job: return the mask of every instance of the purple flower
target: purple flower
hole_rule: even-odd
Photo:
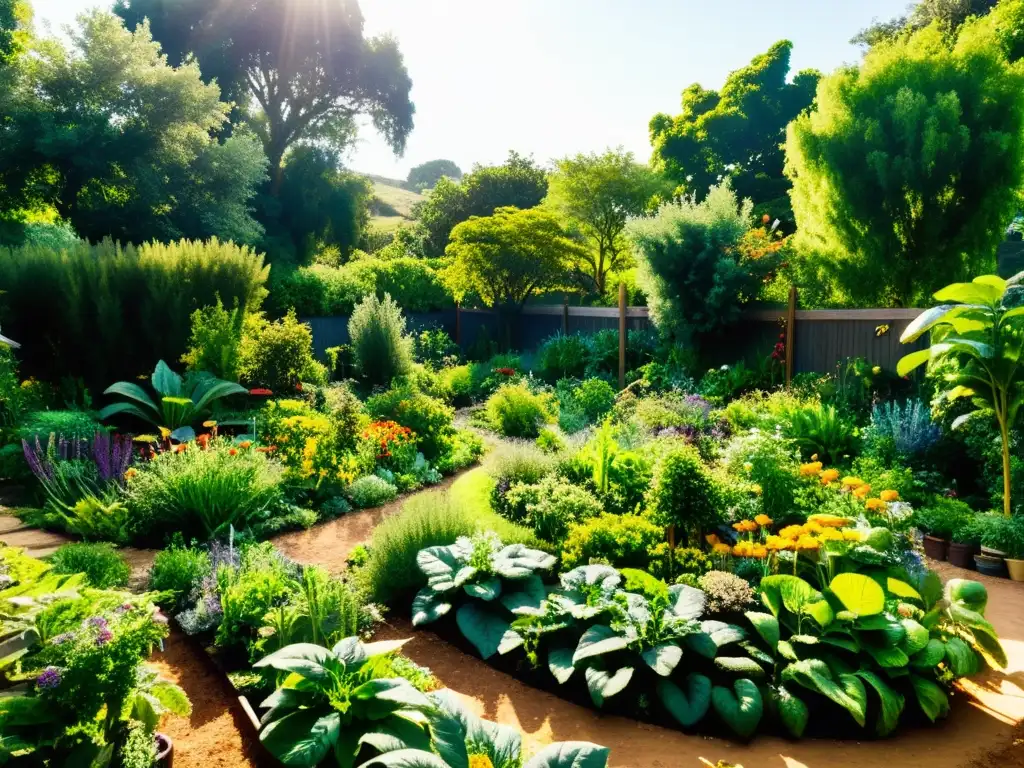
[[[96,637],[95,642],[96,646],[102,646],[109,642],[113,637],[113,633],[108,629],[104,628],[99,631]]]
[[[54,645],[61,645],[74,639],[75,635],[73,632],[67,632],[58,635],[52,638],[50,642]]]
[[[101,616],[97,616],[87,619],[86,622],[87,626],[102,629],[106,629],[108,625],[107,619]]]
[[[168,619],[161,611],[157,610],[153,616],[153,621],[158,624],[162,624],[164,625],[168,624]]]
[[[126,613],[132,610],[134,606],[130,603],[125,603],[115,609],[117,613]]]
[[[61,674],[59,669],[52,666],[47,666],[44,670],[36,679],[35,683],[38,688],[45,689],[53,689],[59,686],[61,682]]]

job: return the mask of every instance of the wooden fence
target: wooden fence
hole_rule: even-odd
[[[785,340],[787,380],[796,374],[807,372],[830,373],[849,358],[863,358],[888,370],[893,370],[902,356],[927,345],[927,336],[913,344],[900,344],[899,337],[909,324],[922,310],[908,309],[799,310],[795,289],[786,308],[747,310],[740,322],[718,334],[705,348],[709,364],[718,365],[744,360],[752,365],[770,355],[777,341]],[[647,307],[627,307],[620,295],[620,307],[573,307],[566,305],[527,306],[512,319],[510,330],[512,348],[528,353],[536,350],[545,339],[555,334],[588,334],[603,330],[640,330],[652,327]],[[442,328],[466,351],[484,339],[498,341],[501,335],[499,315],[491,310],[457,309],[432,313],[408,313],[409,329]],[[322,357],[327,347],[348,343],[347,317],[303,318],[312,327],[315,353]],[[619,358],[624,359],[624,345]]]

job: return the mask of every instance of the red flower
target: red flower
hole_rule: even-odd
[[[512,376],[516,374],[516,372],[513,368],[505,367],[495,369],[495,372],[507,376]]]
[[[303,387],[301,382],[300,382],[295,385],[295,389],[298,393],[303,391]]]
[[[187,449],[187,443],[179,443],[173,447],[174,452],[179,454],[184,453]]]
[[[270,396],[273,394],[271,390],[266,388],[254,388],[249,391],[249,394],[253,396]]]
[[[232,456],[233,456],[237,455],[237,451],[235,448],[231,448],[229,451],[229,455]]]
[[[204,449],[204,450],[208,447],[210,439],[210,434],[202,434],[196,437],[196,442],[200,449]]]

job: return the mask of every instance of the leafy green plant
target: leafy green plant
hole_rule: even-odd
[[[347,493],[354,506],[360,509],[365,509],[383,505],[397,499],[398,491],[395,485],[376,475],[368,475],[357,479],[348,487]]]
[[[89,494],[77,501],[72,506],[57,510],[57,514],[65,530],[87,539],[125,544],[129,542],[133,534],[134,524],[128,506],[119,500]]]
[[[855,425],[841,414],[835,406],[818,404],[801,407],[790,413],[784,432],[798,446],[806,458],[816,454],[821,461],[831,464],[837,463],[855,452],[856,442],[856,432]]]
[[[284,395],[295,391],[300,383],[305,382],[320,385],[327,385],[327,369],[313,357],[311,330],[308,325],[299,321],[292,309],[276,322],[269,322],[259,314],[252,314],[246,317],[239,353],[238,367],[240,379],[252,387],[267,388],[279,395]]]
[[[345,581],[333,577],[323,568],[316,566],[305,566],[298,580],[298,587],[287,602],[275,607],[265,617],[258,644],[259,651],[279,649],[287,645],[302,642],[331,647],[344,638],[358,635],[367,628],[363,619],[364,611],[356,592]]]
[[[589,421],[596,422],[603,418],[611,410],[615,403],[615,391],[607,381],[597,378],[589,378],[581,382],[578,387],[574,387],[572,392],[571,401],[578,409],[582,411]]]
[[[569,525],[596,516],[602,512],[601,504],[590,492],[555,476],[547,476],[535,485],[517,483],[511,486],[505,496],[505,509],[522,513],[522,517],[514,516],[512,521],[530,526],[539,538],[556,544],[564,539]]]
[[[357,368],[361,376],[369,386],[389,386],[394,378],[408,374],[413,365],[413,339],[406,334],[406,323],[400,307],[392,299],[390,295],[385,294],[383,300],[370,293],[352,311],[348,328]]]
[[[69,575],[82,572],[89,586],[99,589],[108,589],[126,586],[131,574],[131,568],[110,543],[70,543],[62,546],[51,556],[50,561],[54,573]]]
[[[169,547],[156,553],[149,575],[149,590],[171,594],[170,603],[176,614],[184,609],[192,592],[211,574],[211,563],[209,555],[206,551],[195,547],[188,547],[173,542]]]
[[[259,655],[259,636],[266,616],[275,607],[288,599],[299,586],[291,576],[289,566],[269,542],[247,546],[242,549],[237,567],[231,562],[220,564],[216,572],[216,593],[219,597],[221,615],[215,638],[216,645],[224,650],[246,649],[253,655]]]
[[[905,376],[923,364],[952,359],[959,364],[956,372],[949,375],[943,396],[949,401],[967,397],[976,408],[953,422],[954,429],[969,418],[993,417],[998,425],[1002,444],[1003,474],[1003,510],[1006,517],[1011,515],[1011,475],[1010,430],[1024,401],[1024,367],[1020,363],[1024,345],[1024,306],[1010,307],[1008,291],[1017,284],[994,275],[976,277],[971,283],[954,283],[935,293],[935,299],[944,303],[925,312],[910,324],[901,336],[902,343],[913,342],[926,332],[932,331],[933,342],[928,348],[905,355],[897,365],[898,375]]]
[[[537,367],[539,375],[547,381],[553,383],[560,379],[581,377],[585,371],[589,354],[587,340],[579,335],[564,335],[559,333],[546,339],[537,351]]]
[[[195,310],[191,317],[191,335],[188,351],[180,358],[190,371],[197,372],[203,371],[224,380],[239,381],[239,358],[246,313],[236,303],[230,311],[226,309],[218,295],[215,304]]]
[[[156,401],[140,386],[131,382],[119,382],[107,388],[103,394],[125,397],[127,401],[108,405],[100,411],[99,416],[105,420],[113,416],[123,414],[133,416],[156,427],[168,430],[171,439],[183,442],[195,439],[193,426],[209,414],[214,404],[222,398],[236,394],[245,394],[246,390],[236,383],[220,380],[208,375],[199,374],[183,377],[173,372],[162,359],[157,365],[151,377],[151,385],[157,396]]]
[[[968,504],[959,500],[937,496],[914,512],[912,518],[914,524],[924,532],[934,537],[949,540],[955,531],[974,518],[974,512]]]
[[[564,567],[571,568],[593,562],[604,562],[620,568],[626,567],[644,569],[649,565],[652,549],[664,539],[664,529],[643,516],[635,515],[617,515],[605,513],[580,523],[570,525],[562,550],[562,562]]]
[[[102,429],[95,412],[82,410],[48,410],[28,412],[23,418],[17,431],[18,437],[31,442],[38,438],[45,442],[50,434],[54,434],[71,440],[80,439],[91,440],[98,429]]]
[[[647,504],[653,519],[664,525],[675,525],[679,532],[687,537],[691,544],[700,542],[700,531],[720,520],[721,493],[716,480],[707,469],[696,450],[686,445],[673,449],[663,455],[656,467],[647,500]]]
[[[542,395],[533,393],[526,384],[503,384],[488,400],[485,407],[487,420],[495,430],[506,437],[535,438],[539,435],[541,426],[553,420],[553,406],[549,399]]]
[[[413,625],[418,626],[436,621],[451,611],[456,598],[463,600],[456,612],[456,621],[461,631],[485,659],[498,652],[504,635],[511,623],[508,613],[525,606],[538,608],[546,594],[540,574],[553,568],[557,560],[550,554],[518,544],[504,545],[493,532],[459,538],[454,545],[430,547],[417,554],[417,564],[427,579],[427,585],[416,596],[412,603]],[[467,595],[473,602],[464,600]]]
[[[455,431],[452,425],[454,411],[436,398],[430,397],[411,384],[401,384],[368,399],[366,406],[368,412],[373,419],[381,421],[393,421],[412,430],[416,435],[418,447],[428,461],[435,462],[445,458],[450,452]]]

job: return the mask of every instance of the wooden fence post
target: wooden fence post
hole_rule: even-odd
[[[455,306],[455,344],[461,347],[462,336],[461,329],[461,314],[460,303],[456,301]]]
[[[568,335],[569,323],[569,311],[568,298],[567,294],[563,294],[562,321],[562,331],[563,335]]]
[[[786,333],[786,373],[785,383],[788,388],[791,383],[793,375],[795,356],[795,321],[797,298],[797,290],[795,286],[791,286],[789,294],[789,301],[787,314]]]
[[[626,287],[623,281],[619,286],[619,387],[621,391],[625,386],[626,347],[627,343],[626,310]]]

